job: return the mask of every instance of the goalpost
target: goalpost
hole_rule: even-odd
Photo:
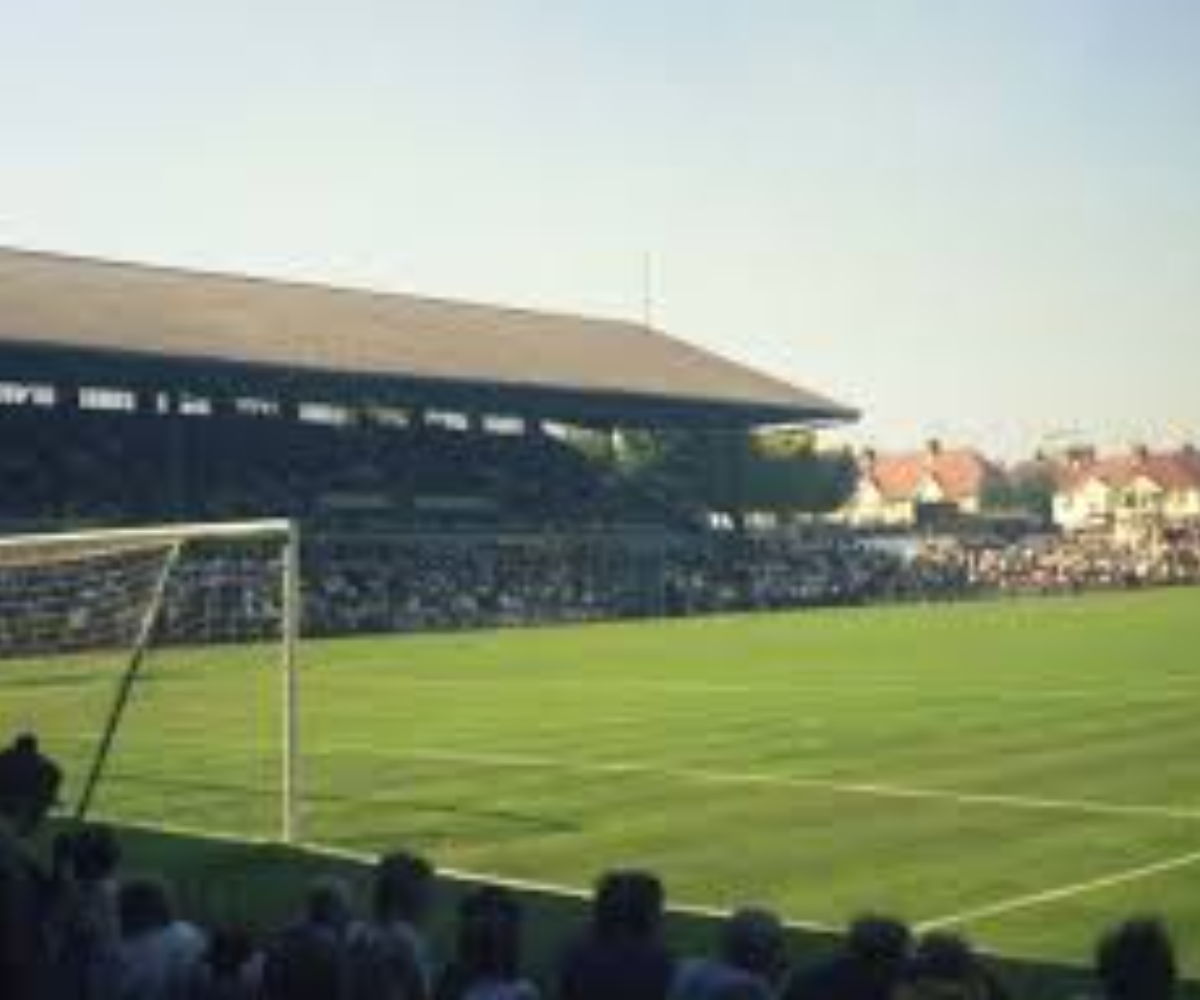
[[[116,680],[96,742],[78,769],[74,816],[85,819],[101,785],[126,712],[151,650],[277,641],[280,678],[279,773],[279,839],[289,844],[300,836],[299,793],[299,698],[297,652],[300,624],[300,532],[294,521],[274,519],[227,523],[184,524],[0,537],[0,661],[16,661],[12,669],[19,675],[24,667],[30,684],[39,684],[47,661],[78,665],[103,654],[114,661]],[[82,721],[71,717],[72,733]],[[38,727],[40,719],[20,717]],[[68,684],[77,684],[79,678],[70,674]]]

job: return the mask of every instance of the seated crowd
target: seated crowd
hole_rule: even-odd
[[[7,485],[0,497],[0,524],[31,525],[156,523],[185,517],[191,521],[236,520],[271,515],[297,518],[326,531],[345,526],[394,528],[399,523],[428,527],[496,525],[545,528],[670,522],[681,513],[606,470],[548,432],[502,432],[423,423],[400,426],[376,422],[336,424],[229,413],[200,416],[157,416],[0,406],[0,479]]]
[[[919,601],[952,601],[1007,594],[1072,594],[1088,590],[1200,584],[1200,528],[1136,544],[1093,538],[1052,537],[1008,543],[938,539],[895,545],[831,529],[783,537],[750,535],[676,539],[555,534],[515,536],[409,535],[336,540],[314,539],[305,544],[304,628],[311,635],[384,633]],[[137,595],[146,593],[160,565],[159,555],[134,552],[95,563],[33,565],[0,572],[0,652],[86,647],[105,635],[130,633],[125,616],[138,614]],[[182,560],[168,590],[158,634],[168,641],[196,642],[251,639],[278,634],[280,615],[278,549],[268,554],[203,553]]]
[[[305,623],[312,632],[323,634],[415,631],[832,606],[858,605],[897,600],[934,600],[965,596],[963,575],[958,567],[929,562],[915,563],[841,533],[822,533],[790,539],[715,537],[674,540],[554,535],[521,538],[449,537],[375,539],[372,544],[310,544],[306,565]],[[229,564],[213,569],[235,601],[248,602],[254,592]],[[196,615],[180,614],[181,620],[196,620]]]
[[[1109,540],[1061,537],[1010,543],[968,543],[945,539],[920,543],[906,551],[834,529],[786,537],[728,536],[670,540],[556,535],[520,538],[409,537],[376,540],[370,544],[312,544],[307,564],[305,621],[318,633],[397,632],[666,615],[688,615],[918,601],[960,600],[999,594],[1069,594],[1088,590],[1200,584],[1200,530],[1181,532],[1147,545],[1119,545]],[[232,571],[225,573],[228,592],[241,602],[252,601],[254,592]]]
[[[351,885],[335,877],[313,881],[293,922],[257,939],[239,928],[200,928],[177,913],[166,884],[152,879],[122,877],[120,847],[110,828],[87,825],[55,838],[51,869],[40,866],[30,843],[57,795],[61,772],[28,735],[0,753],[0,995],[9,1000],[462,1000],[761,1000],[999,1000],[1010,995],[993,967],[962,936],[933,931],[916,938],[904,923],[875,915],[855,920],[835,954],[795,962],[779,917],[764,909],[742,909],[725,919],[713,955],[681,958],[667,943],[664,887],[652,873],[619,870],[601,877],[592,900],[590,921],[538,983],[522,962],[526,933],[521,899],[503,886],[481,886],[459,898],[453,943],[441,954],[430,933],[435,871],[425,860],[407,853],[388,854],[375,865],[367,912],[359,912]],[[1103,938],[1096,953],[1097,995],[1108,1000],[1170,1000],[1177,991],[1176,965],[1169,937],[1155,920],[1132,920]]]
[[[1106,534],[1040,538],[1007,544],[969,544],[948,540],[927,546],[920,557],[925,563],[959,575],[970,590],[984,593],[1049,594],[1159,586],[1194,585],[1200,582],[1200,525],[1187,528],[1179,528],[1143,539],[1118,541]]]

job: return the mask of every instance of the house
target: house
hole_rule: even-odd
[[[1125,455],[1112,456],[1073,463],[1063,469],[1054,501],[1054,520],[1059,527],[1070,532],[1150,527],[1167,527],[1190,523],[1200,524],[1200,451],[1190,445],[1177,451],[1156,453],[1144,448],[1138,448]]]
[[[923,452],[882,456],[868,450],[861,458],[858,488],[843,513],[843,519],[855,525],[910,527],[923,522],[930,515],[942,514],[973,515],[981,512],[988,486],[1002,477],[1001,471],[983,455],[974,450],[945,448],[939,441],[932,441]]]

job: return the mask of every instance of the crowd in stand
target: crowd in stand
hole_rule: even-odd
[[[803,538],[736,541],[722,548],[708,550],[707,570],[690,581],[699,601],[712,600],[714,610],[873,603],[891,601],[936,601],[1011,594],[1066,594],[1100,590],[1200,585],[1200,529],[1199,525],[1124,539],[1108,534],[1078,535],[1045,535],[1013,541],[964,538],[948,536],[884,540],[863,536],[818,532]]]
[[[332,554],[312,553],[307,572],[306,618],[313,630],[322,632],[403,631],[605,618],[632,615],[653,602],[645,587],[656,556],[640,554],[621,545],[549,536],[516,542],[484,538],[407,540]]]
[[[324,528],[409,525],[521,525],[534,528],[662,522],[678,514],[600,467],[556,437],[533,428],[521,433],[455,428],[438,424],[400,426],[366,423],[333,425],[273,416],[217,415],[144,415],[0,406],[0,524],[94,524],[151,523],[183,517],[195,521],[290,516]]]
[[[915,541],[903,548],[838,531],[820,531],[792,537],[715,537],[672,541],[656,547],[617,539],[553,536],[523,541],[417,539],[312,561],[309,574],[307,621],[321,632],[397,631],[657,615],[675,615],[916,601],[956,600],[1006,594],[1067,594],[1093,590],[1200,584],[1200,528],[1142,541],[1117,542],[1110,537],[1051,536],[1016,542],[963,541],[949,538]]]
[[[7,1000],[538,1000],[543,996],[574,1000],[1002,1000],[1010,994],[996,972],[961,936],[933,931],[916,939],[904,923],[879,916],[853,922],[839,951],[819,960],[792,962],[780,919],[768,910],[747,908],[726,918],[714,954],[684,958],[671,951],[664,932],[665,892],[655,875],[636,871],[609,872],[596,885],[588,927],[562,952],[557,967],[537,984],[523,964],[524,914],[520,898],[505,888],[484,885],[460,898],[453,946],[439,955],[428,932],[436,873],[424,859],[404,852],[384,856],[374,870],[368,912],[359,913],[349,884],[329,877],[310,884],[294,921],[259,940],[237,929],[203,929],[176,912],[167,886],[159,880],[121,877],[121,849],[111,829],[87,825],[56,837],[50,870],[39,865],[30,842],[57,795],[60,772],[28,735],[0,753],[0,994]],[[1095,960],[1099,995],[1110,1000],[1169,1000],[1176,995],[1177,976],[1172,944],[1159,922],[1138,918],[1115,929],[1100,942]]]
[[[1002,545],[967,544],[950,540],[927,546],[920,557],[925,564],[941,567],[963,579],[964,585],[974,592],[1051,594],[1158,586],[1192,585],[1200,583],[1200,525],[1141,537],[1119,539],[1107,534],[1041,538]]]
[[[678,615],[874,603],[887,600],[948,597],[962,593],[963,575],[958,567],[932,562],[913,562],[845,535],[825,533],[798,539],[711,538],[660,540],[547,536],[522,541],[418,539],[310,560],[305,619],[316,632],[396,631],[556,621],[579,621],[652,615]]]
[[[1112,538],[1057,536],[1007,543],[955,539],[911,540],[902,546],[838,531],[817,531],[785,537],[717,536],[678,539],[553,534],[506,537],[479,535],[404,536],[342,543],[308,542],[305,561],[304,626],[309,634],[361,634],[865,604],[902,601],[947,601],[999,595],[1079,593],[1087,590],[1200,584],[1200,528],[1140,541],[1115,542]],[[0,652],[25,653],[126,641],[136,627],[162,562],[162,552],[145,551],[110,555],[106,560],[10,567],[0,574]],[[158,635],[165,641],[245,640],[279,634],[281,604],[278,547],[258,553],[218,551],[184,558],[171,578]]]
[[[668,578],[681,596],[677,609],[687,612],[713,612],[868,604],[894,600],[933,599],[955,595],[961,586],[958,571],[912,559],[899,552],[845,532],[818,530],[799,535],[730,537],[681,555],[677,563],[667,566]]]

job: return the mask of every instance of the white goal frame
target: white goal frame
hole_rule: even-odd
[[[46,553],[92,552],[96,554],[161,545],[167,552],[144,613],[111,709],[100,745],[90,768],[77,810],[77,818],[85,818],[123,714],[154,633],[172,569],[188,543],[276,538],[280,541],[281,677],[280,815],[279,838],[285,844],[297,843],[300,835],[299,789],[299,700],[298,649],[301,619],[300,554],[301,537],[298,522],[280,518],[233,522],[162,524],[153,526],[0,536],[0,567],[6,563],[8,554],[20,551],[26,564],[41,550]]]

